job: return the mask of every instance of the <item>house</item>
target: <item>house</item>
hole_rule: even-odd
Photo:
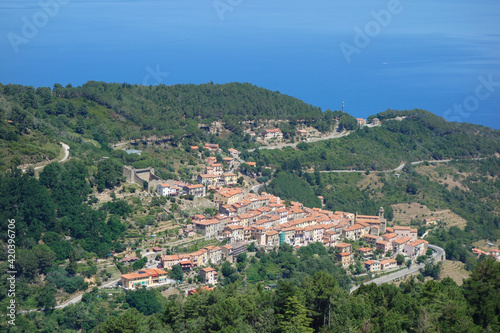
[[[233,168],[235,164],[235,159],[231,157],[223,157],[223,162],[227,164],[229,168]]]
[[[360,118],[356,118],[357,122],[360,127],[364,127],[366,124],[366,119]]]
[[[220,150],[219,145],[217,144],[212,144],[206,143],[204,147],[204,149],[208,150],[213,153],[219,152]]]
[[[348,243],[339,243],[335,245],[335,249],[336,251],[345,252],[351,252],[352,248],[352,245]]]
[[[239,188],[233,188],[229,189],[225,188],[221,188],[214,193],[213,201],[218,204],[223,205],[232,204],[241,201],[243,198],[244,192]]]
[[[391,242],[398,237],[397,236],[395,233],[387,233],[389,234],[382,235],[382,239],[385,241]]]
[[[340,252],[342,253],[337,253],[336,256],[343,268],[347,268],[351,263],[351,253],[349,252]]]
[[[233,262],[233,247],[230,245],[223,245],[222,247],[221,245],[222,253],[222,257],[231,263]]]
[[[211,239],[217,237],[222,231],[222,222],[216,219],[211,219],[209,220],[193,221],[194,226],[196,231],[201,233],[206,239]]]
[[[308,136],[308,131],[306,130],[297,130],[297,134],[300,136]]]
[[[369,261],[365,261],[364,264],[367,271],[373,272],[380,271],[381,269],[381,263],[377,261],[371,260],[367,260]]]
[[[424,240],[420,239],[420,240],[411,241],[404,246],[403,253],[408,256],[412,259],[414,259],[419,256],[424,255],[425,255],[426,252],[428,247],[428,242]]]
[[[369,233],[370,228],[368,224],[365,224],[357,223],[353,225],[342,230],[342,236],[344,239],[353,240],[358,240],[365,234]]]
[[[373,245],[375,245],[379,237],[374,235],[369,234],[365,234],[363,235],[362,235],[361,239],[367,243]]]
[[[210,267],[205,268],[201,269],[199,275],[204,279],[204,283],[215,285],[217,282],[217,277],[218,273],[217,272],[214,268]]]
[[[146,249],[146,252],[151,252],[158,253],[162,251],[162,248],[160,247],[153,247]]]
[[[205,170],[205,174],[212,174],[217,175],[219,176],[223,174],[223,165],[220,163],[212,163],[212,164],[206,167]]]
[[[215,288],[212,287],[212,288],[206,286],[202,286],[202,287],[196,289],[192,289],[186,290],[186,295],[189,296],[190,296],[197,293],[201,291],[211,291],[215,289]]]
[[[387,253],[388,251],[392,249],[392,245],[389,241],[379,240],[377,240],[375,245],[376,249],[377,249],[381,250],[383,254]]]
[[[417,240],[417,229],[410,228],[409,226],[394,226],[393,229],[398,238],[401,237],[411,237],[409,238],[413,241]]]
[[[184,191],[189,195],[193,195],[193,197],[197,198],[206,196],[205,195],[205,186],[202,184],[198,184],[194,185],[188,185],[184,186]]]
[[[393,249],[393,254],[395,255],[399,254],[403,254],[403,252],[405,245],[411,241],[411,238],[409,237],[402,237],[400,238],[395,239],[392,241]]]
[[[436,225],[438,221],[437,220],[436,218],[427,218],[423,220],[426,226],[432,226]]]
[[[361,247],[363,248],[359,248],[355,251],[362,257],[365,258],[370,256],[373,255],[373,252],[371,248],[365,247]]]
[[[273,230],[266,232],[266,246],[269,247],[275,248],[279,246],[280,242],[280,238],[279,234],[276,230]]]
[[[220,263],[222,260],[222,250],[220,247],[216,246],[208,246],[203,249],[207,250],[208,260],[210,262],[216,264]]]
[[[179,264],[180,260],[179,256],[175,255],[165,255],[161,257],[162,264],[164,269],[168,269],[171,270],[173,266]]]
[[[397,267],[397,261],[394,259],[386,259],[388,260],[384,260],[380,261],[381,269],[381,270],[385,270],[390,269]]]
[[[212,156],[210,156],[206,158],[206,161],[208,165],[211,165],[217,162],[217,158]]]
[[[198,151],[199,149],[199,147],[195,145],[196,146],[190,146],[191,150],[194,151]]]
[[[132,273],[126,274],[121,275],[121,281],[124,287],[128,289],[134,288],[138,286],[145,286],[147,287],[152,285],[164,283],[168,281],[168,274],[166,271],[159,269],[146,269],[140,271],[136,273]]]
[[[225,237],[229,239],[230,243],[232,243],[239,242],[244,240],[244,227],[240,225],[229,225],[224,228],[224,233]]]
[[[120,260],[123,263],[129,263],[134,262],[138,260],[139,260],[139,258],[135,256],[133,257],[125,257]]]
[[[262,136],[264,140],[276,139],[276,140],[280,141],[283,139],[283,135],[282,131],[278,128],[274,128],[276,129],[271,129],[265,130],[262,132]]]
[[[238,178],[236,174],[232,173],[227,173],[222,175],[222,180],[226,187],[227,186],[232,186],[236,184],[237,184],[237,180]]]
[[[161,196],[174,196],[178,194],[178,187],[174,185],[170,185],[166,183],[162,183],[157,185],[156,190],[157,194]]]
[[[194,267],[204,266],[204,265],[208,264],[208,252],[206,249],[202,249],[195,252],[189,254],[192,262]]]
[[[207,186],[218,186],[219,184],[219,176],[215,174],[200,174],[199,176],[198,174],[197,181],[198,183]]]
[[[323,234],[323,244],[326,246],[334,246],[337,242],[340,236],[340,234],[330,230],[325,230]]]
[[[231,148],[229,148],[228,151],[230,155],[234,158],[238,159],[239,157],[240,152],[238,150]]]

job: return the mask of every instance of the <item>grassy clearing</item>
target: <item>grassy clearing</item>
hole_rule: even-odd
[[[465,270],[464,266],[466,266],[464,264],[458,261],[454,261],[446,260],[443,263],[442,269],[440,277],[442,279],[449,277],[453,279],[458,285],[462,285],[463,283],[463,279],[469,277],[469,272]]]
[[[411,203],[404,203],[392,205],[394,213],[394,221],[398,222],[402,225],[410,225],[412,221],[420,219],[421,220],[428,218],[436,218],[447,228],[455,226],[463,230],[465,228],[467,221],[458,215],[447,209],[436,211],[431,211],[428,207],[417,202]]]

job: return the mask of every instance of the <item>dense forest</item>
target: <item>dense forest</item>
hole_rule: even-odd
[[[460,287],[450,277],[438,282],[431,279],[422,283],[413,278],[399,285],[387,284],[379,286],[372,284],[361,286],[351,294],[340,286],[338,280],[328,272],[321,270],[298,281],[279,280],[275,289],[265,290],[261,284],[246,284],[239,280],[209,291],[201,290],[193,295],[186,297],[173,295],[167,299],[154,289],[130,291],[125,294],[110,294],[96,289],[83,295],[81,302],[61,310],[57,309],[43,312],[34,312],[18,318],[15,326],[10,326],[8,332],[70,332],[82,330],[104,333],[119,332],[285,332],[462,332],[497,332],[500,328],[500,301],[498,291],[500,287],[500,264],[491,258],[483,258]]]

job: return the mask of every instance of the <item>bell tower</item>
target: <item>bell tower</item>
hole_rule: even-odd
[[[380,207],[379,212],[379,218],[380,226],[379,233],[381,234],[385,234],[386,232],[386,225],[387,223],[385,218],[384,217],[384,211],[383,207]]]

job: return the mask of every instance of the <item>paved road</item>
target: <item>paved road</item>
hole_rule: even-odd
[[[64,150],[64,156],[61,160],[57,161],[61,163],[64,162],[69,159],[69,153],[70,147],[66,144],[62,142],[60,142]],[[54,161],[50,161],[45,164],[34,168],[34,170],[38,170],[42,169],[48,164],[52,163]],[[22,169],[22,172],[26,172],[27,169]]]
[[[259,184],[252,186],[251,190],[255,193],[258,193],[258,191],[260,188],[261,187],[265,185],[263,184]]]
[[[318,172],[323,173],[353,173],[355,172],[360,173],[364,173],[367,171],[365,170],[359,170],[353,169],[355,170],[323,170]],[[395,172],[399,171],[403,169],[405,165],[405,163],[401,163],[397,168],[388,170],[380,171],[369,171],[372,173],[384,173]]]
[[[65,303],[58,306],[55,308],[61,309],[59,308],[64,308],[72,304],[75,304],[81,301],[82,297],[82,295],[79,295],[69,300]],[[98,287],[99,289],[110,288],[115,287],[118,281],[121,281],[118,279],[106,283]]]
[[[306,139],[306,140],[293,143],[283,143],[274,145],[262,146],[258,147],[259,150],[268,149],[281,149],[285,147],[296,147],[300,142],[310,143],[327,140],[335,138],[339,138],[345,136],[346,136],[352,133],[351,131],[347,131],[337,132],[335,128],[332,133],[325,137],[313,138]],[[256,149],[249,149],[248,152],[252,152]]]
[[[398,271],[369,281],[362,283],[367,284],[374,283],[378,285],[392,281],[417,272],[420,268],[424,268],[425,264],[412,264],[409,268]],[[445,251],[440,247],[433,245],[428,244],[428,247],[434,251],[432,257],[436,262],[439,261],[445,260]],[[351,288],[351,293],[356,290],[360,286],[355,286]]]

